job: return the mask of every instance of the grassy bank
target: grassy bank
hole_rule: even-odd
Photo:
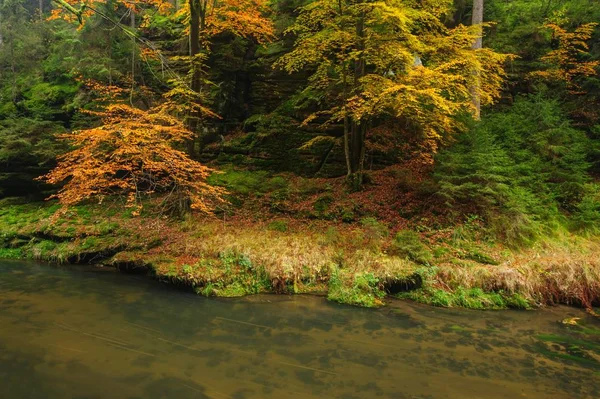
[[[16,200],[4,200],[0,205],[0,258],[23,258],[62,263],[94,263],[116,267],[125,271],[148,271],[159,280],[188,287],[203,295],[234,296],[261,293],[320,293],[337,302],[369,307],[383,306],[388,297],[406,298],[438,306],[484,309],[525,308],[562,303],[590,308],[600,300],[600,246],[596,240],[566,235],[553,237],[551,241],[540,241],[530,249],[517,251],[502,245],[477,239],[476,226],[467,224],[450,229],[430,229],[419,233],[406,229],[391,231],[387,225],[369,217],[353,222],[313,219],[276,218],[262,220],[239,217],[202,218],[190,217],[182,221],[161,217],[133,217],[117,203],[74,207],[59,217],[53,216],[59,206],[51,203],[21,203]]]

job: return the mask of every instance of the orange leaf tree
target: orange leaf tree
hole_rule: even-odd
[[[220,204],[224,203],[223,196],[224,190],[207,184],[206,179],[213,170],[191,159],[182,151],[175,149],[176,145],[188,139],[191,134],[179,120],[157,109],[145,111],[121,104],[112,104],[101,112],[93,112],[102,118],[102,126],[62,135],[62,137],[74,146],[73,150],[60,157],[57,167],[40,179],[52,184],[65,183],[58,193],[49,198],[57,198],[65,206],[73,205],[88,199],[97,199],[101,202],[107,196],[125,196],[127,206],[134,209],[134,214],[138,214],[142,207],[142,200],[154,194],[160,195],[164,210],[181,213],[191,208],[209,214]]]

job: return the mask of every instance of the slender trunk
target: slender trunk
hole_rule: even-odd
[[[40,17],[40,21],[43,21],[43,0],[39,0],[38,5]]]
[[[17,79],[16,68],[14,60],[14,46],[11,45],[11,71],[12,79],[11,96],[13,103],[16,103],[17,93]]]
[[[136,40],[134,35],[132,38],[131,61],[131,82],[130,99],[130,103],[133,108],[133,100],[135,85],[135,58]],[[130,27],[133,33],[135,31],[135,14],[133,8],[129,9],[130,15]]]
[[[3,32],[2,25],[2,11],[3,3],[0,3],[0,48],[4,43],[3,35],[2,30]]]
[[[17,79],[15,59],[15,53],[14,36],[9,34],[10,53],[11,65],[11,73],[12,81],[11,96],[13,103],[16,103],[17,93]],[[8,26],[10,33],[11,26]]]
[[[199,47],[200,35],[200,1],[196,0],[189,0],[190,16],[189,53],[192,71],[192,76],[190,88],[194,92],[199,93],[201,88],[201,72],[196,59],[200,49]],[[188,118],[187,125],[188,129],[195,135],[187,142],[188,152],[190,156],[194,156],[195,150],[195,144],[198,125],[198,115],[191,113]]]
[[[209,5],[210,0],[200,0],[199,3],[199,9],[198,7],[199,15],[199,26],[200,30],[199,35],[201,36],[206,27],[206,22],[208,3]],[[212,0],[215,2],[216,4],[216,0]]]
[[[472,25],[479,25],[478,34],[477,38],[473,44],[473,49],[482,49],[482,38],[483,32],[481,26],[483,22],[483,16],[484,0],[474,0],[473,4],[472,21]],[[474,115],[476,119],[480,119],[480,110],[481,106],[479,93],[481,84],[479,71],[474,71],[474,82],[470,89],[472,98],[472,101],[475,111]]]
[[[350,176],[352,172],[351,166],[350,155],[349,137],[350,133],[350,123],[347,109],[348,95],[348,91],[347,72],[345,64],[342,71],[343,97],[344,106],[343,104],[344,112],[343,122],[344,128],[344,134],[343,138],[344,142],[344,151],[347,169],[347,176]]]
[[[366,125],[364,121],[352,119],[350,129],[350,181],[352,188],[358,190],[362,184],[363,174],[364,151],[366,132]],[[358,44],[357,49],[359,54],[358,59],[354,61],[354,90],[355,94],[360,91],[360,79],[365,76],[366,70],[366,62],[364,57],[365,43],[365,16],[363,11],[356,24],[356,35],[358,38]]]
[[[109,84],[111,87],[113,83],[112,76],[112,58],[113,54],[112,41],[111,30],[107,30],[108,51],[108,62]]]
[[[343,136],[344,152],[348,178],[351,174],[350,147],[349,141],[350,129],[350,123],[347,106],[349,97],[348,76],[347,65],[345,60],[348,54],[344,54],[344,60],[342,63],[342,88],[343,99],[342,97],[343,105]],[[339,15],[343,16],[344,12],[342,0],[338,0]],[[341,30],[345,30],[345,25],[342,21]]]

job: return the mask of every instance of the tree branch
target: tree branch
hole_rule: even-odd
[[[80,25],[83,24],[83,13],[87,7],[82,1],[80,6],[79,10],[78,10],[64,0],[51,0],[64,8],[76,16]]]

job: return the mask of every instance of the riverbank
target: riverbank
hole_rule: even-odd
[[[231,297],[262,293],[320,293],[337,302],[368,307],[383,306],[388,296],[401,297],[437,306],[483,309],[528,308],[561,303],[592,308],[600,299],[600,244],[595,240],[565,234],[541,241],[527,250],[514,250],[500,244],[476,240],[476,226],[462,225],[455,228],[420,232],[401,230],[392,236],[385,225],[372,218],[366,218],[357,223],[342,223],[333,221],[284,219],[264,220],[189,217],[182,221],[163,217],[134,217],[118,203],[74,207],[59,217],[55,215],[58,205],[51,203],[22,203],[18,200],[4,200],[0,207],[0,258],[32,259],[62,263],[86,263],[115,267],[122,271],[151,273],[158,280],[187,287],[202,295]]]

